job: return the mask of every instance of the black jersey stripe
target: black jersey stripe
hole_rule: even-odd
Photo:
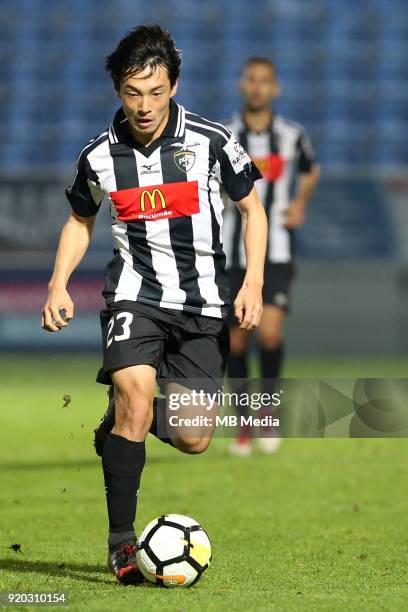
[[[216,216],[214,206],[212,201],[210,184],[212,169],[216,160],[209,155],[209,164],[207,188],[208,190],[208,201],[210,206],[212,237],[212,247],[214,254],[214,281],[218,289],[218,294],[224,305],[230,303],[230,291],[228,277],[226,273],[226,258],[221,241],[221,229]],[[226,316],[228,311],[228,306],[221,306],[221,312],[223,316]]]
[[[231,134],[227,128],[223,125],[221,123],[213,122],[193,113],[186,113],[185,118],[186,116],[186,121],[191,121],[198,124],[206,126],[215,130],[217,130],[223,133],[227,140],[230,140]]]
[[[245,263],[240,261],[240,249],[243,238],[242,233],[242,220],[240,212],[236,206],[234,206],[234,223],[232,237],[232,250],[231,254],[232,264],[233,267],[238,267],[242,268]],[[247,150],[248,140],[247,128],[244,124],[237,137],[238,142],[242,145],[245,150]]]
[[[104,143],[109,137],[108,132],[104,132],[97,137],[91,140],[81,151],[78,157],[77,162],[77,168],[80,163],[84,162],[91,175],[97,184],[99,184],[99,178],[92,168],[90,164],[88,159],[88,155],[95,149]],[[72,188],[74,187],[75,183],[78,179],[78,169],[77,171],[72,184]]]
[[[133,149],[121,143],[117,144],[109,142],[110,153],[113,160],[117,190],[129,189],[138,186],[138,176],[135,155]]]
[[[213,124],[211,125],[206,124],[192,120],[186,118],[186,128],[193,130],[191,131],[196,131],[204,135],[209,138],[211,134],[213,136],[218,133],[223,139],[226,144],[231,136],[226,136],[225,129],[223,131]],[[205,132],[199,130],[203,130],[207,130]]]
[[[71,185],[66,189],[65,194],[71,205],[77,214],[85,216],[90,216],[96,213],[102,200],[102,197],[97,203],[91,191],[88,182],[89,177],[95,184],[100,185],[98,174],[92,169],[87,156],[95,149],[104,143],[109,138],[106,131],[96,138],[92,139],[88,143],[80,152],[77,160],[75,176]],[[84,208],[82,199],[88,200],[88,198],[93,200],[92,210],[89,209],[89,205]],[[82,170],[85,169],[85,174]]]
[[[198,281],[199,274],[195,265],[195,256],[193,226],[191,216],[168,219],[170,240],[179,276],[179,287],[186,292],[188,299],[188,304],[193,306],[200,307],[206,302],[200,292]],[[160,153],[163,183],[182,182],[187,182],[187,174],[176,165],[174,156],[176,149],[174,148],[170,149],[162,148]]]
[[[128,222],[127,227],[127,234],[129,241],[129,248],[132,256],[134,269],[143,277],[138,297],[142,302],[144,298],[155,303],[160,303],[163,295],[163,289],[157,278],[156,272],[153,265],[152,252],[147,239],[146,226],[146,221],[138,221],[134,222]]]
[[[242,267],[244,263],[240,261],[240,245],[243,238],[242,235],[242,218],[238,208],[234,205],[233,212],[233,224],[234,222],[232,237],[231,265],[233,267]]]
[[[129,242],[129,250],[132,257],[133,265],[134,270],[142,276],[142,281],[137,298],[138,297],[160,302],[163,293],[162,288],[157,279],[156,273],[153,266],[151,250],[146,237],[146,221],[137,221],[135,222],[128,222],[126,232]],[[113,162],[117,191],[121,190],[138,187],[139,183],[136,160],[133,149],[121,144],[110,144],[110,150]],[[117,284],[119,281],[120,276],[117,276]]]
[[[182,116],[182,111],[180,106],[178,104],[177,107],[177,122],[175,131],[174,136],[177,137],[180,135],[180,127]]]
[[[267,189],[264,202],[265,212],[269,223],[270,215],[270,211],[274,201],[275,193],[275,181],[268,181]],[[270,152],[276,155],[279,151],[277,140],[277,136],[275,133],[272,125],[270,129],[269,136],[269,144]],[[270,238],[270,231],[268,231],[267,242],[267,246],[266,253],[269,254]]]
[[[109,138],[108,131],[105,131],[99,135],[95,138],[91,139],[80,152],[79,156],[78,157],[78,161],[83,155],[87,156],[97,147],[104,143]]]

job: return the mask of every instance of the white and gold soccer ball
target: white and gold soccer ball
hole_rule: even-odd
[[[190,517],[177,514],[168,514],[159,517],[149,522],[142,532],[137,545],[138,549],[136,557],[139,568],[148,581],[167,587],[187,587],[196,583],[207,569],[211,560],[211,545],[208,535],[197,521]]]

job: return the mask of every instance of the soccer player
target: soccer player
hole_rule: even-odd
[[[137,496],[145,458],[145,439],[149,430],[184,453],[201,453],[209,446],[212,426],[200,428],[191,434],[166,429],[165,406],[155,399],[156,379],[168,382],[166,387],[194,390],[189,380],[200,379],[204,388],[217,388],[223,377],[229,349],[229,335],[226,317],[230,305],[221,235],[223,203],[219,193],[221,185],[238,207],[243,220],[247,267],[235,309],[242,329],[253,329],[259,324],[262,308],[262,285],[268,221],[253,182],[262,175],[226,127],[187,111],[174,101],[178,83],[181,55],[169,33],[157,25],[137,27],[125,36],[105,63],[121,105],[108,129],[89,141],[79,154],[75,178],[66,193],[73,211],[62,230],[47,299],[43,309],[43,328],[55,333],[66,327],[74,313],[74,305],[67,291],[68,279],[83,257],[89,245],[96,215],[105,197],[111,207],[114,256],[106,267],[104,295],[106,307],[101,313],[104,360],[96,380],[114,387],[109,416],[113,421],[103,420],[100,430],[104,435],[97,449],[101,453],[109,521],[108,566],[121,583],[140,583],[141,576],[136,563],[136,538],[134,528]]]
[[[263,179],[257,182],[256,188],[262,200],[269,223],[268,242],[263,291],[264,308],[257,332],[263,392],[271,394],[276,390],[273,381],[278,378],[281,371],[284,345],[283,334],[284,322],[289,309],[289,293],[294,274],[293,253],[293,233],[305,220],[308,204],[319,179],[319,170],[310,141],[304,129],[300,125],[275,114],[270,105],[281,93],[275,66],[268,58],[255,57],[247,60],[243,67],[239,87],[244,102],[242,111],[235,114],[226,124],[262,172]],[[245,274],[246,259],[241,230],[241,217],[230,207],[226,208],[224,223],[224,246],[227,256],[227,269],[230,282],[232,299],[238,292]],[[248,379],[248,345],[250,338],[247,330],[243,330],[231,309],[229,318],[230,326],[231,350],[228,365],[229,377],[237,379]],[[249,427],[241,427],[236,442],[229,447],[233,454],[247,456],[251,451],[251,431]],[[260,449],[266,452],[275,452],[281,439],[262,431],[259,440]],[[237,410],[246,416],[245,407],[237,405]]]

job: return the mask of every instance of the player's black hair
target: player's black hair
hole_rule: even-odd
[[[260,56],[255,56],[248,58],[245,62],[242,68],[242,72],[248,67],[253,65],[256,64],[262,64],[267,66],[271,68],[274,73],[276,74],[276,66],[274,62],[270,59],[268,57]]]
[[[115,51],[106,58],[105,68],[111,76],[115,89],[119,90],[121,81],[126,77],[138,72],[149,66],[152,71],[158,66],[162,66],[167,69],[171,86],[174,85],[179,75],[181,63],[181,51],[175,47],[175,42],[168,31],[163,29],[157,24],[143,25],[133,29],[120,41]]]

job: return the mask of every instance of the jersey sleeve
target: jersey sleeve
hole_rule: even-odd
[[[228,195],[230,199],[237,202],[246,197],[251,191],[254,186],[254,182],[263,176],[250,158],[248,154],[231,133],[229,139],[223,138],[216,143],[216,156],[218,172],[218,176],[223,188]]]
[[[100,187],[96,174],[92,170],[84,150],[79,156],[77,161],[76,174],[73,182],[65,191],[66,196],[74,212],[83,217],[89,217],[95,215],[99,210],[104,194]]]
[[[301,173],[309,173],[312,169],[312,168],[316,163],[316,159],[313,147],[309,137],[303,129],[298,138],[297,144],[298,156],[298,171]]]

